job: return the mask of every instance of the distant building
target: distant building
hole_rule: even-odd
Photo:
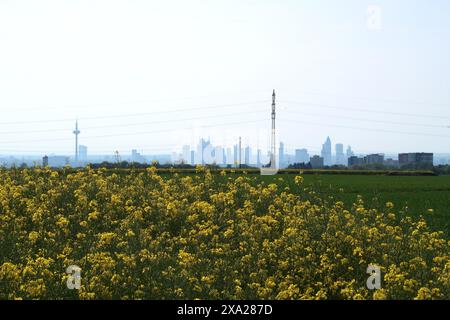
[[[211,149],[212,147],[209,138],[207,142],[206,140],[202,138],[197,146],[197,150],[196,155],[197,155],[196,164],[199,164],[204,165],[207,163],[211,164],[212,163],[211,154]],[[205,159],[206,156],[209,159]],[[208,149],[207,151],[204,149]]]
[[[87,146],[83,145],[79,145],[79,154],[78,158],[80,162],[86,162],[87,160],[87,154],[88,150]]]
[[[232,149],[228,147],[226,150],[226,164],[228,165],[232,165],[234,160],[233,156]]]
[[[214,149],[214,163],[218,165],[224,163],[224,154],[223,150],[221,146],[216,146]]]
[[[350,156],[348,159],[348,167],[360,166],[366,164],[363,162],[365,162],[364,158],[362,158],[355,156]]]
[[[191,165],[195,165],[195,151],[193,150],[191,150],[190,155],[190,163]]]
[[[184,145],[182,148],[182,162],[186,164],[190,164],[191,153],[190,146],[188,145]]]
[[[348,158],[348,167],[360,166],[365,165],[384,164],[384,155],[382,154],[371,154],[364,157],[362,157],[352,156]]]
[[[52,156],[48,157],[48,166],[51,167],[63,167],[69,164],[69,157],[65,156]]]
[[[317,155],[316,155],[312,157],[311,156],[310,161],[311,166],[313,169],[322,168],[323,168],[324,164],[324,158]]]
[[[397,160],[391,159],[393,158],[389,158],[384,161],[384,165],[388,167],[397,168],[399,167],[399,161]]]
[[[204,146],[202,154],[202,165],[206,165],[206,164],[210,165],[214,163],[215,161],[215,149],[212,144],[208,142],[205,146]]]
[[[383,164],[384,162],[384,155],[382,154],[371,154],[364,157],[365,161],[364,160],[365,164]]]
[[[295,158],[294,162],[297,163],[308,163],[308,162],[310,158],[307,149],[298,149],[296,150],[295,151]]]
[[[234,158],[233,156],[234,161],[233,163],[234,165],[238,165],[239,163],[239,144],[238,146],[237,144],[233,146],[233,150]]]
[[[354,156],[354,152],[352,150],[351,146],[348,146],[346,153],[347,159],[353,156]]]
[[[258,168],[262,167],[261,157],[262,155],[261,149],[257,149],[257,157],[256,164]]]
[[[132,149],[131,160],[131,162],[139,163],[143,163],[145,162],[145,158],[138,152],[137,151],[136,149]]]
[[[322,149],[321,153],[322,157],[324,160],[324,165],[329,166],[333,165],[332,164],[332,148],[331,141],[329,137],[328,136],[326,142],[322,145]]]
[[[282,168],[286,166],[285,152],[284,143],[282,142],[280,142],[279,149],[279,167]]]
[[[399,155],[399,164],[400,166],[410,164],[428,164],[433,165],[434,155],[433,153],[402,153],[400,154]]]
[[[251,156],[251,152],[252,152],[249,146],[248,146],[246,147],[245,148],[244,162],[246,165],[250,165]]]
[[[344,145],[339,143],[337,144],[336,145],[336,164],[339,165],[343,165],[343,166],[347,165],[347,159],[344,153]]]

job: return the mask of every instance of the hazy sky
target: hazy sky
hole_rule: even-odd
[[[145,153],[163,153],[181,148],[182,144],[195,144],[200,136],[211,137],[214,143],[232,146],[241,134],[244,142],[266,148],[269,140],[271,95],[273,87],[277,90],[279,139],[285,142],[288,150],[304,146],[317,153],[328,134],[334,143],[350,144],[358,152],[432,151],[450,153],[450,1],[446,0],[272,0],[88,1],[40,1],[0,0],[0,153],[68,153],[73,151],[74,138],[72,132],[77,117],[81,129],[80,143],[88,146],[90,153],[110,153],[117,149],[126,155],[133,147]],[[380,19],[367,12],[369,5],[376,5],[381,10]],[[379,28],[368,28],[368,19],[376,24]]]

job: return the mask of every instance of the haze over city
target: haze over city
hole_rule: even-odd
[[[88,146],[90,154],[112,154],[116,150],[128,155],[133,148],[147,154],[168,154],[181,151],[183,145],[196,145],[200,138],[210,137],[215,144],[232,147],[241,135],[244,143],[268,151],[269,141],[271,92],[274,87],[277,92],[277,122],[278,136],[292,152],[295,148],[308,148],[312,154],[319,153],[327,136],[361,153],[433,152],[448,153],[450,137],[450,65],[446,62],[450,54],[450,23],[447,19],[450,9],[449,1],[373,1],[349,0],[344,2],[312,1],[126,1],[1,1],[0,6],[0,104],[0,155],[16,155],[73,154],[75,120],[80,119],[80,144]],[[370,28],[370,6],[379,9],[375,28]]]

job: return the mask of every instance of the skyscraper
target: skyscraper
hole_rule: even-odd
[[[337,144],[336,145],[336,164],[339,165],[346,165],[347,163],[347,159],[344,153],[344,148],[343,144],[339,143]]]
[[[233,160],[232,150],[229,146],[226,150],[226,164],[228,165],[232,165],[234,158]]]
[[[250,165],[251,159],[251,150],[250,146],[247,146],[245,149],[245,160],[244,160],[246,165]]]
[[[190,146],[188,145],[184,145],[182,149],[182,159],[183,163],[188,164],[190,163],[190,155],[191,157],[190,150]]]
[[[145,162],[145,158],[135,149],[132,149],[131,158],[131,162],[140,163],[141,163]],[[177,159],[172,159],[172,161],[176,160]]]
[[[347,158],[349,158],[353,156],[354,156],[354,152],[352,150],[351,146],[349,145],[347,149],[346,154]]]
[[[82,162],[86,162],[87,160],[87,146],[83,145],[79,145],[79,161]]]
[[[238,150],[239,154],[238,159],[239,168],[241,168],[242,162],[241,163],[242,159],[242,141],[240,136],[239,138],[239,145]]]
[[[279,147],[279,167],[281,168],[285,166],[285,162],[284,143],[282,142],[280,142]]]
[[[325,167],[326,166],[331,166],[332,164],[332,148],[331,141],[329,137],[327,137],[327,139],[325,143],[323,144],[322,148],[321,155],[323,159]]]
[[[208,140],[207,142],[204,138],[200,139],[199,143],[197,146],[197,150],[196,154],[197,156],[196,163],[199,164],[204,165],[205,163],[205,149],[209,144],[210,146],[210,141]]]
[[[190,155],[190,163],[191,165],[195,165],[195,151],[193,150],[191,150]]]
[[[262,154],[261,149],[257,149],[257,159],[256,163],[258,168],[260,168],[262,165],[261,160],[261,156]]]
[[[223,150],[221,146],[216,146],[214,149],[214,163],[218,165],[223,164],[224,160],[223,154],[224,156]]]
[[[294,163],[308,163],[310,159],[307,149],[296,149],[295,152],[295,156]]]

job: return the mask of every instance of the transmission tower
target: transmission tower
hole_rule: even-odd
[[[276,137],[275,124],[276,112],[275,108],[276,106],[275,101],[276,97],[275,90],[273,90],[272,101],[272,111],[271,115],[272,121],[271,143],[271,168],[275,168],[276,166]]]
[[[114,152],[116,163],[120,163],[121,161],[121,159],[120,154],[118,150],[117,150]]]
[[[78,128],[78,122],[76,119],[75,131],[74,129],[73,133],[75,136],[75,163],[78,163],[78,136],[81,132]]]

